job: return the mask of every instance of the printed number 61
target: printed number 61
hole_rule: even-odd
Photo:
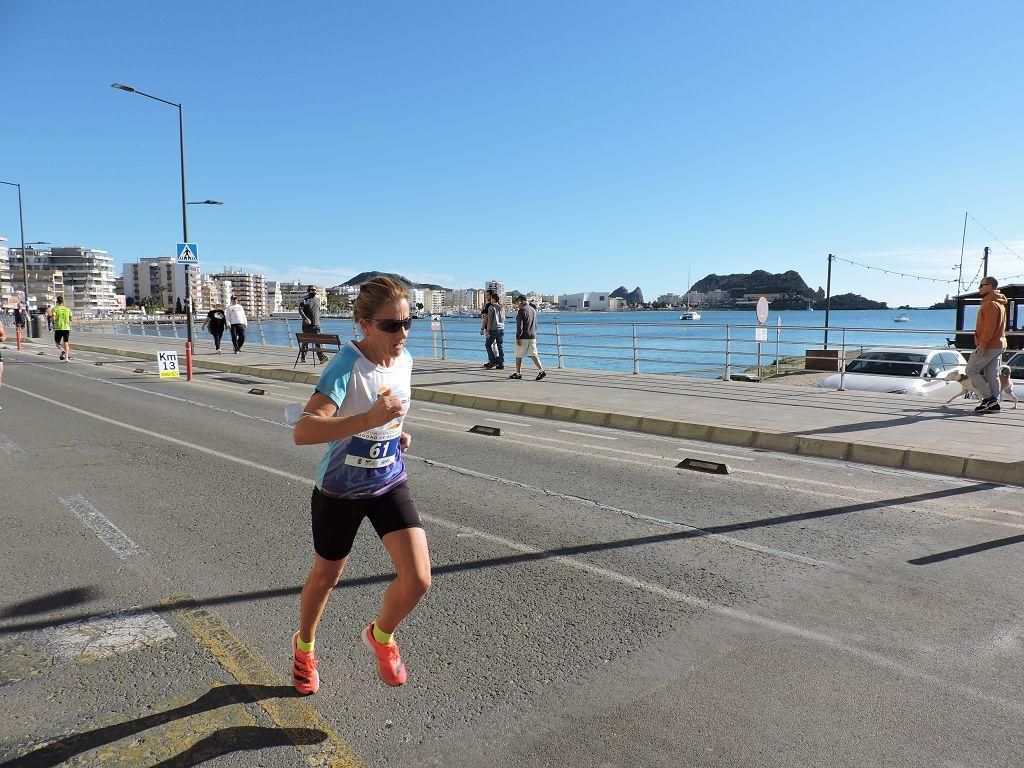
[[[375,443],[370,447],[369,452],[370,458],[376,459],[383,455],[386,455],[388,446],[387,443]]]

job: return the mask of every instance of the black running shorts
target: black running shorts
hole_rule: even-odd
[[[69,340],[70,331],[66,330],[58,330],[54,332],[55,343],[59,344],[63,341],[64,342],[68,342]]]
[[[316,554],[327,560],[338,561],[350,554],[355,537],[364,517],[368,518],[380,538],[395,531],[410,528],[423,528],[406,482],[404,482],[381,496],[355,499],[340,499],[325,495],[318,488],[314,488],[311,500],[313,544]]]

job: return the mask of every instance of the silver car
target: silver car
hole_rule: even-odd
[[[956,372],[963,373],[966,367],[966,359],[957,351],[926,348],[888,348],[880,347],[867,350],[855,359],[848,362],[843,383],[844,389],[850,390],[919,396],[931,399],[948,400],[962,390],[959,382],[947,380]],[[841,376],[837,372],[818,383],[817,387],[839,390]]]

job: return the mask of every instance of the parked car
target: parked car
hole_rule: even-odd
[[[954,371],[964,373],[967,360],[957,351],[926,348],[871,348],[847,363],[843,386],[849,390],[911,395],[944,400],[951,398],[961,390],[960,383],[948,380]],[[841,377],[837,372],[818,383],[817,387],[838,390]]]

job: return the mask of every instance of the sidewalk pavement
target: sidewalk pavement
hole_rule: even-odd
[[[482,364],[417,358],[413,375],[413,399],[423,401],[639,431],[655,434],[930,472],[1024,486],[1024,410],[1004,409],[1000,414],[974,415],[974,401],[956,401],[951,405],[904,396],[858,392],[839,392],[773,383],[754,383],[567,369],[549,369],[545,381],[535,382],[533,365],[524,366],[524,380],[510,380],[511,366],[502,371],[483,370]],[[195,366],[257,377],[315,384],[323,367],[305,363],[292,370],[297,349],[247,344],[242,354],[213,355],[210,342],[200,341]],[[155,360],[157,350],[177,349],[183,364],[184,344],[180,339],[74,332],[73,349]]]

